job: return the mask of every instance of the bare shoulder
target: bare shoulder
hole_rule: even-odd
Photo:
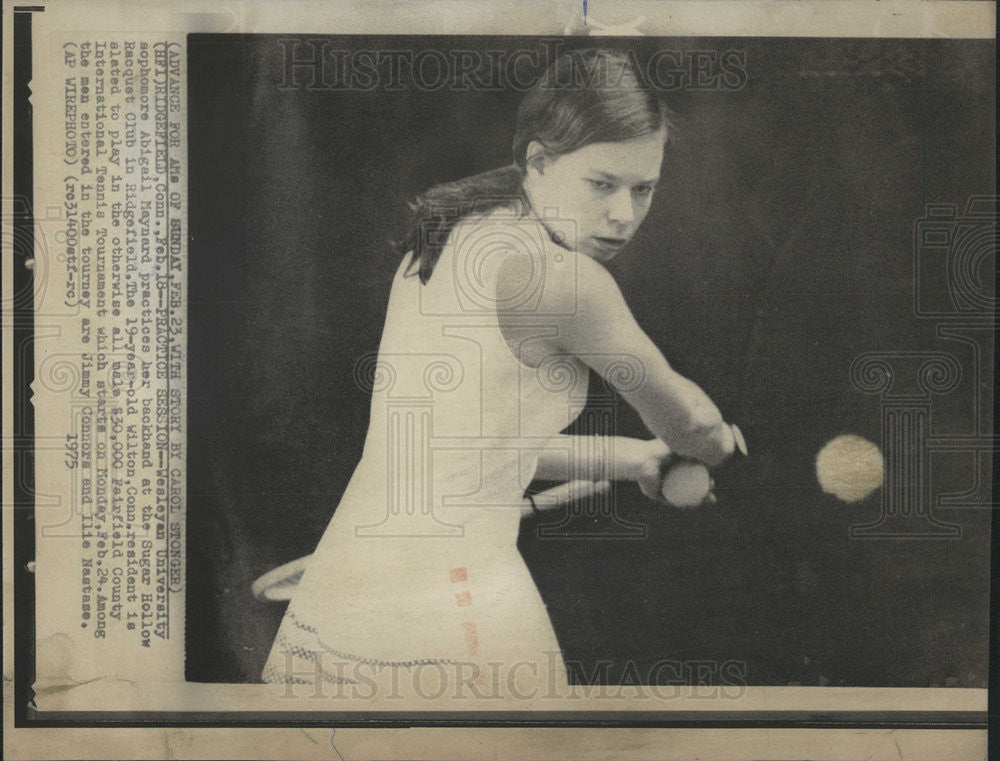
[[[501,329],[509,343],[516,337],[531,337],[531,341],[522,345],[520,359],[533,367],[550,353],[569,353],[582,357],[614,353],[649,342],[636,323],[612,274],[600,263],[585,254],[567,250],[551,242],[541,257],[524,252],[511,253],[504,261],[499,272],[497,310]]]
[[[601,311],[614,308],[616,302],[621,303],[621,292],[611,273],[602,265],[584,254],[565,249],[550,241],[531,250],[526,247],[517,247],[509,252],[500,266],[497,285],[498,309],[523,315],[532,314],[554,318],[579,316],[582,311]]]

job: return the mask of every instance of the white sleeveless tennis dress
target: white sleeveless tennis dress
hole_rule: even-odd
[[[545,326],[545,316],[532,307],[558,267],[573,267],[575,254],[554,245],[536,217],[520,217],[504,208],[465,218],[452,231],[427,285],[403,273],[410,256],[405,257],[394,277],[378,357],[359,358],[355,379],[372,390],[370,425],[360,461],[288,607],[263,672],[265,682],[352,684],[363,668],[379,682],[390,676],[404,683],[414,671],[430,665],[463,679],[512,681],[530,691],[533,678],[543,685],[566,684],[565,668],[547,611],[516,545],[524,490],[532,479],[538,456],[531,451],[577,418],[587,399],[587,369],[577,358],[563,355],[532,369],[518,361],[501,332],[497,317],[497,270],[511,253],[529,253],[533,269],[531,284],[512,298],[528,323]]]

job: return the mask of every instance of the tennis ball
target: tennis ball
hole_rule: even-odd
[[[711,490],[711,479],[708,469],[701,463],[684,461],[675,465],[666,473],[661,488],[661,492],[665,500],[672,505],[679,508],[693,508],[701,505]]]
[[[836,436],[824,446],[817,455],[816,462],[817,479],[824,492],[831,494],[844,502],[857,502],[866,498],[882,485],[884,477],[883,455],[877,445],[861,437],[851,434]]]

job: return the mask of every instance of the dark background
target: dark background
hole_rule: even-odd
[[[611,267],[638,319],[674,366],[700,384],[749,438],[752,458],[718,473],[720,504],[691,513],[656,507],[627,483],[615,487],[621,515],[646,526],[646,540],[538,537],[536,521],[523,522],[520,547],[547,604],[572,675],[617,683],[661,660],[743,661],[749,685],[986,686],[989,509],[936,510],[937,518],[962,526],[960,539],[850,539],[849,528],[879,518],[880,495],[849,505],[821,492],[815,476],[815,453],[836,434],[853,433],[881,443],[879,399],[852,386],[848,367],[862,351],[951,351],[964,368],[957,390],[934,401],[934,432],[969,433],[976,385],[969,346],[936,337],[934,322],[913,314],[913,226],[927,203],[964,204],[971,195],[994,193],[994,41],[715,39],[601,39],[605,46],[632,46],[641,58],[658,49],[746,50],[748,81],[740,91],[683,89],[665,94],[683,135],[668,155],[653,208],[633,244]],[[189,39],[190,210],[187,675],[190,681],[257,682],[285,606],[254,601],[249,584],[264,571],[314,550],[359,457],[368,417],[368,397],[352,378],[354,360],[378,346],[390,281],[399,260],[389,244],[404,232],[409,200],[428,186],[509,163],[518,92],[384,90],[320,92],[280,88],[284,54],[275,36],[191,35]],[[536,49],[538,38],[352,37],[333,38],[332,48]],[[974,481],[971,454],[934,458],[934,491],[962,491]],[[647,436],[636,415],[624,409],[616,433]],[[993,412],[986,403],[979,421],[988,431]]]

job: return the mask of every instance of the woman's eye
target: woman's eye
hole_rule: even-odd
[[[646,196],[651,194],[654,190],[653,186],[649,185],[642,185],[634,187],[633,192],[641,196]]]
[[[589,179],[589,181],[594,188],[601,191],[610,191],[614,187],[612,183],[600,180]]]

